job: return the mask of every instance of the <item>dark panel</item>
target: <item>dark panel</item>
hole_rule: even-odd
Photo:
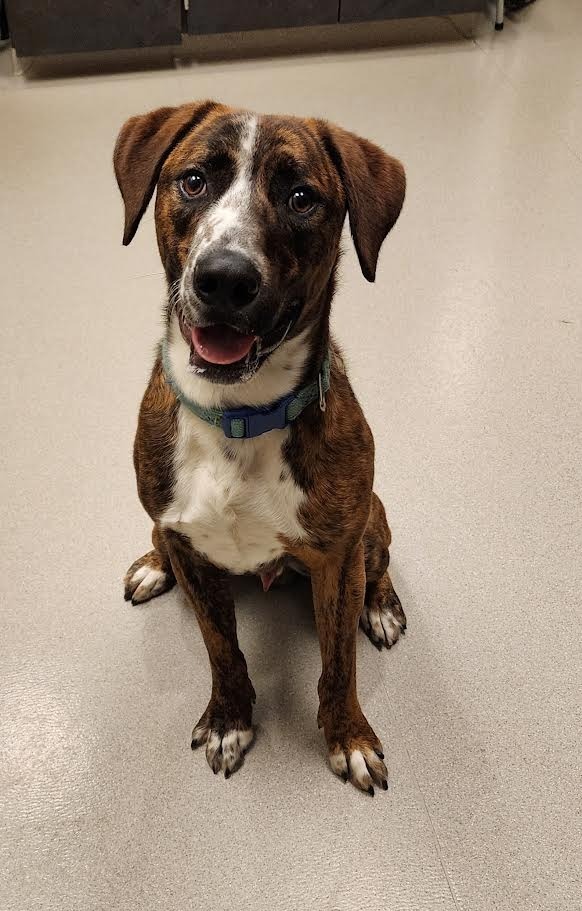
[[[9,35],[7,22],[5,8],[3,0],[0,0],[0,40],[4,40],[8,38]]]
[[[179,44],[181,39],[181,0],[80,0],[7,0],[7,11],[12,40],[17,53],[24,56],[33,56],[45,54],[130,48]]]
[[[341,0],[340,22],[364,21],[426,16],[439,16],[467,12],[480,11],[485,8],[485,0]]]
[[[339,0],[190,0],[187,19],[189,34],[205,34],[334,23],[338,21]]]

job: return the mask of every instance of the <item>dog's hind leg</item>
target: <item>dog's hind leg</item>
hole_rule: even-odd
[[[175,584],[176,580],[171,565],[163,535],[156,523],[152,532],[152,542],[155,548],[138,559],[130,566],[124,578],[125,601],[131,600],[134,605],[145,602],[170,590]]]
[[[377,495],[373,492],[370,514],[364,537],[366,580],[365,604],[360,619],[360,625],[373,644],[380,649],[384,646],[389,648],[395,643],[406,628],[406,618],[399,599],[395,591],[388,570],[391,535],[383,505]]]

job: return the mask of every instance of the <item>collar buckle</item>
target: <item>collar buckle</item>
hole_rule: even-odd
[[[225,410],[222,415],[221,426],[226,437],[233,439],[240,439],[253,438],[275,429],[284,429],[288,426],[287,407],[294,398],[294,394],[292,393],[278,401],[273,406],[265,408],[247,407]]]

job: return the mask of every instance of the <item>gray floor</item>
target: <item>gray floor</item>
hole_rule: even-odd
[[[7,53],[0,55],[0,161],[3,413],[2,488],[1,788],[0,911],[248,909],[569,911],[580,907],[581,829],[580,459],[582,179],[582,7],[568,0],[541,0],[498,35],[486,28],[475,41],[462,39],[457,22],[433,22],[431,41],[356,52],[198,63],[154,72],[26,81],[10,77]],[[158,105],[211,95],[250,108],[325,115],[383,144],[406,163],[410,185],[405,211],[383,254],[377,285],[365,285],[351,248],[345,256],[334,320],[377,440],[377,488],[388,504],[394,535],[394,578],[409,616],[409,634],[389,653],[378,654],[362,635],[359,644],[359,682],[363,706],[387,747],[392,789],[371,800],[332,777],[315,720],[319,651],[306,588],[263,595],[253,580],[240,584],[240,634],[256,689],[259,737],[242,771],[230,780],[212,776],[202,756],[189,751],[189,734],[207,699],[210,673],[195,620],[175,592],[139,610],[123,604],[120,581],[127,566],[148,547],[149,528],[134,491],[131,452],[136,413],[157,336],[163,287],[150,212],[130,249],[121,247],[121,208],[109,163],[116,132],[125,117]]]

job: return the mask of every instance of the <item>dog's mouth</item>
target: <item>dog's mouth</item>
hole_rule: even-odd
[[[285,339],[295,320],[296,304],[282,323],[262,336],[252,332],[246,332],[226,323],[193,326],[186,322],[182,314],[178,313],[180,328],[183,337],[190,347],[189,366],[192,372],[214,382],[225,383],[245,382],[253,376],[268,357]]]
[[[192,362],[192,355],[204,365],[223,366],[231,366],[246,359],[258,339],[256,335],[243,333],[226,324],[218,324],[205,327],[192,327],[190,331],[191,357]]]
[[[227,324],[219,323],[206,326],[190,326],[180,318],[180,327],[183,337],[190,347],[189,368],[193,373],[213,382],[230,384],[244,382],[252,377],[262,362],[260,355],[260,337],[253,333],[243,332]]]

